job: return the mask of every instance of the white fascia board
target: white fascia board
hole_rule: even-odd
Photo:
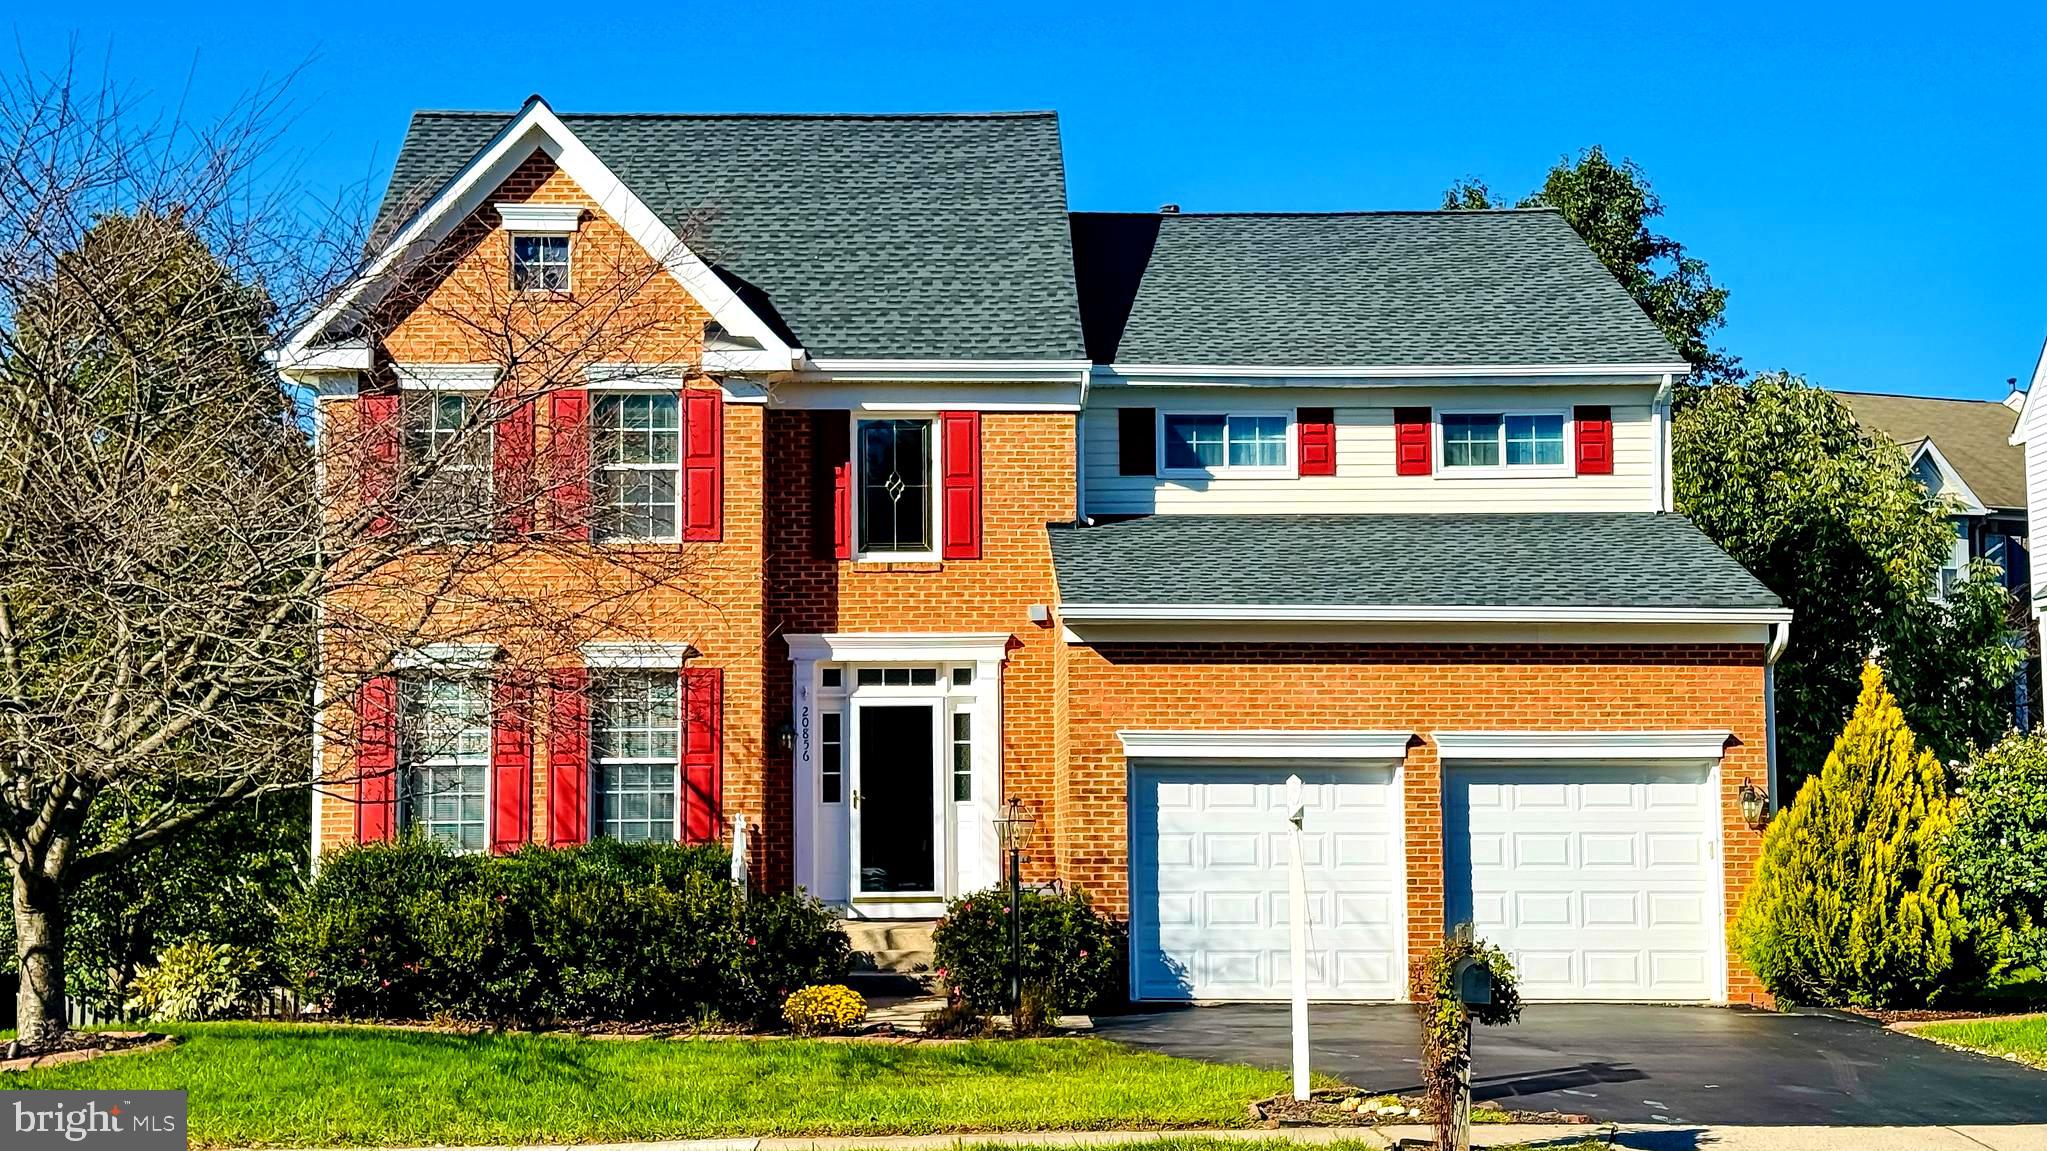
[[[1135,386],[1155,385],[1178,386],[1207,382],[1230,385],[1297,384],[1312,381],[1319,386],[1382,386],[1388,381],[1411,380],[1452,381],[1463,379],[1559,378],[1604,379],[1614,377],[1638,377],[1644,382],[1656,382],[1666,375],[1677,376],[1690,374],[1690,364],[1522,365],[1310,366],[1250,365],[1189,365],[1116,363],[1092,370],[1097,382]]]
[[[783,637],[792,660],[862,663],[971,662],[1003,661],[1013,635],[1006,633],[842,633],[790,634]]]
[[[1243,730],[1203,731],[1157,731],[1127,730],[1118,732],[1126,758],[1182,760],[1199,759],[1249,760],[1334,760],[1397,763],[1403,760],[1413,733],[1397,731],[1312,730],[1300,731]]]
[[[1028,360],[827,358],[807,360],[791,378],[806,382],[1039,382],[1080,383],[1093,365],[1087,360]]]
[[[1955,510],[1961,515],[1989,515],[1989,509],[1976,495],[1959,473],[1946,459],[1930,436],[1922,442],[1912,461],[1915,467],[1921,458],[1931,458],[1942,479],[1942,497],[1952,498],[1957,506]]]
[[[1627,761],[1695,762],[1720,760],[1732,732],[1724,728],[1683,731],[1558,732],[1503,731],[1429,732],[1442,760],[1480,760],[1492,762]]]
[[[276,350],[266,353],[266,358],[276,366],[280,373],[291,376],[349,372],[367,372],[373,367],[373,352],[366,341],[349,341],[342,343],[309,347],[289,355],[283,350]]]
[[[681,668],[685,662],[702,654],[690,644],[682,643],[592,641],[581,646],[580,653],[586,667],[594,669],[626,669],[669,670]]]
[[[360,276],[285,341],[284,358],[293,359],[349,309],[372,304],[388,286],[388,274],[400,258],[423,244],[430,249],[473,212],[536,147],[546,153],[594,202],[664,267],[726,331],[755,340],[761,351],[719,357],[719,371],[787,371],[796,366],[800,353],[780,339],[680,238],[566,127],[542,98],[536,96],[426,204],[416,212]],[[715,355],[706,353],[707,369]]]
[[[403,671],[425,671],[443,673],[487,671],[494,667],[502,651],[500,645],[479,643],[436,643],[398,652],[393,659],[393,668]]]
[[[1787,608],[1568,607],[1363,605],[1067,604],[1060,604],[1059,615],[1068,621],[1131,622],[1162,621],[1266,622],[1290,621],[1313,622],[1573,623],[1716,624],[1743,623],[1788,623],[1793,613]]]
[[[2043,345],[2031,377],[2014,431],[2008,441],[2015,445],[2026,444],[2032,433],[2032,424],[2040,405],[2047,402],[2039,399],[2042,390],[2047,390],[2047,341],[2043,341]]]

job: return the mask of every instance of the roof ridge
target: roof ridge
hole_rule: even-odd
[[[1560,215],[1560,210],[1549,206],[1476,209],[1365,209],[1318,211],[1257,210],[1200,212],[1180,211],[1175,212],[1104,210],[1072,210],[1070,215],[1148,217],[1191,219],[1289,218],[1355,218],[1397,216],[1441,217],[1501,215]]]
[[[1057,110],[1013,110],[934,112],[704,112],[602,111],[556,112],[564,120],[597,118],[616,119],[729,120],[934,120],[959,119],[1037,119],[1058,117]],[[419,108],[412,112],[413,117],[509,118],[518,115],[519,110],[459,109]]]
[[[1962,397],[1917,395],[1909,393],[1860,391],[1837,388],[1824,389],[1837,395],[1879,398],[1891,398],[1935,402],[1977,404],[2003,407],[2007,406],[2003,399],[1982,399]]]

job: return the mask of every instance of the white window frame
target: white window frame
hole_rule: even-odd
[[[593,521],[608,514],[612,505],[598,506],[597,475],[602,472],[659,472],[672,468],[674,475],[674,534],[662,536],[638,536],[606,534],[595,537],[597,542],[620,544],[670,544],[680,542],[683,525],[685,492],[683,457],[686,449],[683,404],[678,392],[648,389],[592,388],[589,395],[591,422],[589,433],[592,450],[590,481],[590,502]],[[676,414],[676,461],[672,464],[620,464],[600,463],[594,456],[600,431],[594,417],[600,404],[607,399],[625,399],[666,394],[674,401]]]
[[[567,296],[572,294],[575,259],[575,236],[570,232],[524,228],[506,232],[508,287],[522,295]],[[560,239],[566,249],[560,265],[563,271],[563,286],[556,288],[541,284],[521,286],[518,281],[520,262],[517,252],[519,239]],[[554,265],[544,260],[535,267],[543,269]]]
[[[1255,478],[1290,479],[1298,477],[1298,424],[1296,411],[1282,409],[1160,409],[1155,426],[1155,449],[1159,476],[1173,478]],[[1224,419],[1224,463],[1213,467],[1177,468],[1168,465],[1166,430],[1168,420],[1181,417],[1220,417]],[[1238,418],[1281,418],[1285,423],[1285,460],[1281,466],[1235,466],[1227,463],[1229,444],[1229,421]]]
[[[458,752],[417,757],[418,747],[400,744],[400,797],[398,826],[402,832],[417,828],[421,834],[431,837],[433,820],[419,813],[419,795],[413,791],[422,771],[476,768],[482,777],[481,795],[483,807],[481,844],[474,849],[451,843],[450,848],[459,853],[486,853],[492,849],[492,817],[495,801],[492,765],[495,751],[496,722],[493,680],[487,675],[460,669],[430,672],[401,683],[399,692],[400,732],[409,735],[422,720],[407,714],[415,707],[412,694],[423,680],[469,681],[479,686],[483,696],[484,751],[476,762],[466,762]],[[457,819],[458,826],[466,821]]]
[[[687,699],[679,667],[652,667],[636,664],[631,666],[617,665],[594,670],[600,682],[605,677],[648,677],[665,675],[674,679],[676,690],[676,755],[672,761],[655,757],[603,757],[598,754],[597,730],[607,699],[599,690],[591,693],[591,729],[589,742],[590,800],[589,804],[590,836],[594,838],[606,836],[601,782],[607,769],[628,766],[672,766],[674,797],[669,844],[683,843],[684,773],[687,734],[686,727]]]
[[[400,458],[406,468],[421,467],[426,461],[406,458],[412,449],[415,430],[409,403],[423,403],[437,413],[439,400],[446,395],[461,396],[469,407],[464,423],[477,418],[475,413],[487,402],[497,374],[493,367],[487,376],[472,371],[469,365],[450,365],[440,373],[422,372],[419,367],[398,369],[400,389],[399,418]],[[481,435],[481,463],[445,462],[437,465],[434,479],[426,482],[426,491],[431,492],[434,482],[444,476],[480,473],[484,506],[480,511],[494,521],[497,514],[495,420],[477,420],[476,433]],[[490,533],[491,525],[486,524],[481,535],[460,538],[482,538]],[[424,431],[430,442],[436,434],[431,426]]]
[[[1512,477],[1543,478],[1569,477],[1575,475],[1575,421],[1570,408],[1481,408],[1435,409],[1431,420],[1432,446],[1432,467],[1434,476],[1447,479]],[[1557,465],[1535,464],[1514,465],[1507,463],[1506,432],[1507,420],[1513,417],[1559,417],[1563,425],[1563,462]],[[1447,463],[1445,451],[1444,420],[1452,416],[1496,416],[1500,420],[1496,439],[1500,464],[1481,466],[1452,466]]]
[[[855,561],[879,563],[904,562],[938,562],[942,560],[943,448],[943,431],[938,413],[917,411],[885,412],[855,410],[849,417],[849,452],[851,493],[850,524]],[[924,550],[896,551],[866,551],[861,549],[862,502],[865,486],[862,471],[864,456],[861,450],[860,427],[864,422],[922,421],[930,427],[929,467],[927,508],[929,548]]]

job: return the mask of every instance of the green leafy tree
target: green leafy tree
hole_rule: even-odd
[[[1953,812],[1939,758],[1919,745],[1875,663],[1864,667],[1858,703],[1819,774],[1809,779],[1766,831],[1754,882],[1746,892],[1732,935],[1736,948],[1772,994],[1797,1003],[1875,1007],[1926,1004],[1953,988],[1968,962],[1970,932],[1947,862],[1946,845]]]
[[[1965,912],[1980,925],[2001,970],[1997,974],[2005,981],[2047,982],[2047,731],[2012,734],[1974,756],[1963,770],[1949,849]]]
[[[1789,647],[1776,666],[1780,775],[1788,793],[1816,767],[1856,697],[1858,670],[1873,652],[1894,669],[1906,715],[1943,758],[1960,758],[1973,743],[1992,739],[2004,728],[2001,706],[2019,661],[2005,624],[2011,601],[1986,564],[1941,602],[1933,597],[1936,573],[1952,547],[1953,530],[1942,507],[1930,502],[1900,447],[1861,428],[1838,398],[1795,377],[1772,373],[1745,386],[1728,384],[1683,389],[1673,428],[1675,506],[1783,599],[1796,615]]]
[[[1511,207],[1554,207],[1567,220],[1704,381],[1737,381],[1742,375],[1738,359],[1710,344],[1710,335],[1723,326],[1727,291],[1712,281],[1705,263],[1687,252],[1678,241],[1650,230],[1649,224],[1665,211],[1645,172],[1631,160],[1613,161],[1596,145],[1552,166],[1541,189],[1511,204],[1479,179],[1463,179],[1444,192],[1444,210],[1477,210]]]

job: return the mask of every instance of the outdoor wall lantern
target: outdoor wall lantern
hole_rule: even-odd
[[[1738,793],[1741,810],[1744,818],[1751,827],[1760,829],[1765,826],[1768,816],[1768,795],[1745,779],[1740,786]]]
[[[794,751],[795,737],[794,728],[791,722],[785,719],[777,725],[773,732],[778,748],[785,753]]]

